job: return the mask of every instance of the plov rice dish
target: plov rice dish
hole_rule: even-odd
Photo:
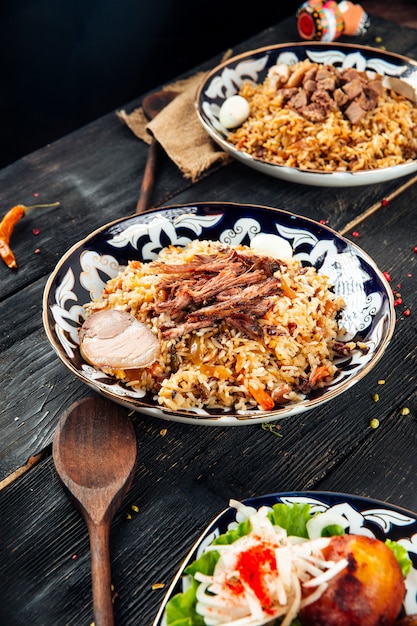
[[[334,66],[312,63],[308,59],[290,66],[280,63],[271,67],[263,83],[257,84],[245,80],[237,93],[248,101],[250,112],[249,117],[235,130],[229,133],[227,139],[240,150],[262,161],[308,170],[357,172],[395,166],[417,158],[417,138],[414,130],[417,124],[417,107],[405,97],[384,86],[383,77],[350,68],[339,69]]]
[[[101,366],[103,371],[116,377],[129,387],[150,392],[159,404],[175,411],[206,409],[245,411],[251,409],[272,410],[282,404],[298,402],[313,390],[329,383],[337,373],[336,357],[349,354],[356,346],[354,342],[344,343],[339,340],[338,316],[344,305],[343,299],[333,293],[327,277],[318,273],[314,267],[303,267],[298,260],[291,258],[280,260],[261,255],[247,246],[232,247],[218,242],[195,240],[185,248],[170,246],[162,250],[156,260],[146,263],[134,260],[106,285],[101,298],[86,305],[87,318],[96,312],[111,309],[127,312],[150,329],[160,342],[159,356],[149,366],[133,369],[117,369]]]

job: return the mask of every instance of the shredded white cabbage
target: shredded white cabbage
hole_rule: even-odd
[[[280,626],[289,626],[298,614],[301,608],[317,600],[326,589],[330,580],[347,566],[347,559],[342,559],[336,562],[325,560],[322,551],[332,539],[322,537],[311,540],[302,540],[287,536],[285,530],[272,524],[267,515],[270,509],[263,507],[257,511],[234,500],[229,503],[237,509],[240,519],[249,518],[252,529],[251,533],[241,537],[231,544],[208,546],[207,550],[214,549],[221,555],[211,576],[196,572],[195,578],[198,583],[196,612],[204,617],[206,626],[260,626],[273,623],[278,617],[283,618]],[[322,528],[332,522],[340,525],[341,520],[327,517]],[[316,535],[319,524],[313,526],[313,534]]]

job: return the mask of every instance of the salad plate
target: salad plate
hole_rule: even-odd
[[[131,410],[164,419],[200,425],[237,426],[275,420],[307,411],[339,396],[369,372],[382,356],[391,339],[395,324],[395,314],[392,291],[383,274],[369,256],[357,246],[324,225],[307,218],[274,208],[234,203],[207,202],[172,206],[124,218],[101,227],[66,252],[47,281],[43,301],[43,321],[47,336],[58,357],[70,372],[96,391]],[[174,410],[160,405],[153,395],[133,389],[87,363],[80,352],[79,330],[86,317],[85,305],[101,294],[106,282],[113,278],[132,260],[148,262],[156,258],[161,250],[169,245],[183,247],[195,240],[209,240],[231,245],[248,245],[259,235],[273,236],[276,245],[284,245],[303,266],[313,266],[328,277],[336,293],[344,299],[345,307],[338,322],[348,341],[357,341],[367,347],[338,357],[337,374],[329,384],[306,395],[304,399],[276,407],[272,410],[250,409],[245,411],[223,410]]]
[[[405,581],[406,591],[401,616],[417,614],[417,518],[416,514],[396,506],[375,499],[334,492],[306,491],[304,492],[290,492],[274,493],[246,499],[241,502],[256,511],[262,507],[272,508],[277,503],[290,505],[299,504],[308,504],[312,513],[328,513],[345,519],[345,533],[373,537],[382,541],[389,539],[399,543],[407,552],[412,564]],[[235,506],[229,506],[218,515],[205,529],[185,558],[172,582],[156,615],[153,626],[166,626],[165,612],[167,603],[176,595],[188,589],[188,578],[184,573],[185,568],[198,559],[207,547],[214,539],[232,529],[236,529],[237,523],[245,519],[241,511],[237,512]]]
[[[375,169],[361,169],[357,171],[341,171],[340,167],[329,169],[314,169],[311,165],[300,167],[272,163],[245,151],[229,138],[231,131],[220,122],[220,111],[226,100],[237,95],[244,81],[250,81],[255,84],[263,83],[271,67],[278,63],[290,66],[305,60],[324,65],[332,65],[339,69],[353,68],[371,75],[377,74],[385,78],[387,85],[402,84],[402,91],[406,98],[411,91],[415,96],[417,84],[417,63],[412,59],[377,48],[344,43],[304,42],[295,42],[270,46],[252,50],[228,59],[209,72],[200,86],[196,96],[195,104],[196,112],[203,127],[213,140],[224,150],[241,163],[264,174],[298,184],[329,187],[349,187],[380,183],[399,178],[414,173],[417,169],[417,159],[408,159],[404,162]],[[332,136],[336,136],[340,130],[332,130]],[[265,113],[265,119],[270,118],[270,113]],[[315,137],[308,137],[312,142]]]

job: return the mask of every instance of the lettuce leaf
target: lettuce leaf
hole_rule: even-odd
[[[307,521],[312,517],[310,504],[295,503],[290,506],[282,503],[278,503],[272,506],[272,512],[268,516],[273,525],[279,526],[287,531],[287,535],[300,537],[308,539],[308,535],[306,526]]]
[[[199,584],[193,579],[191,586],[186,592],[177,594],[170,599],[166,606],[165,613],[166,623],[170,626],[205,626],[205,622],[203,617],[197,614],[195,609],[196,605],[196,591]]]
[[[389,539],[386,539],[385,543],[393,552],[401,568],[403,576],[406,577],[409,573],[412,566],[412,562],[408,555],[406,548],[396,542]]]

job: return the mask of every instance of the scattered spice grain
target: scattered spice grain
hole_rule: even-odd
[[[165,583],[154,583],[152,586],[152,590],[154,590],[161,589],[165,587]]]

